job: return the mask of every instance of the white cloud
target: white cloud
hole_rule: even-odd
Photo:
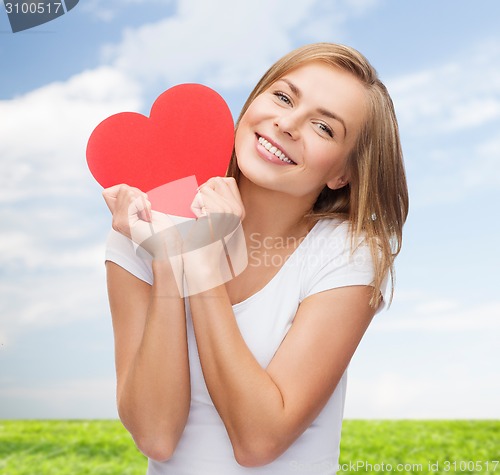
[[[422,315],[434,315],[437,313],[441,313],[445,312],[454,311],[459,308],[458,302],[453,300],[447,299],[440,299],[438,300],[424,301],[424,303],[418,304],[415,309],[416,313]]]
[[[478,144],[472,154],[473,160],[469,160],[466,166],[461,171],[462,175],[461,177],[466,189],[482,187],[495,187],[500,188],[500,137],[496,136],[490,139]]]
[[[235,2],[231,0],[219,0],[215,2],[207,2],[203,0],[179,0],[176,15],[139,28],[126,30],[123,40],[119,45],[108,45],[103,56],[122,71],[147,83],[158,82],[172,84],[188,81],[204,82],[214,87],[227,89],[247,87],[253,84],[276,59],[290,50],[299,42],[325,41],[339,34],[340,25],[350,16],[363,13],[378,4],[378,0],[349,0],[329,2],[318,0],[305,0],[291,4],[288,0],[257,0],[250,2]]]
[[[51,326],[64,326],[81,320],[102,319],[109,313],[106,300],[103,255],[97,255],[92,258],[93,264],[102,266],[100,270],[85,270],[75,273],[73,266],[66,271],[55,269],[47,269],[43,272],[24,273],[12,283],[4,282],[0,284],[0,297],[2,302],[0,306],[0,326],[4,336],[9,342],[18,338],[21,333],[32,332],[42,327]]]
[[[482,45],[476,45],[474,50],[462,52],[459,59],[449,60],[444,64],[431,69],[416,72],[396,78],[386,83],[394,100],[402,128],[409,134],[423,135],[448,133],[478,127],[500,118],[500,71],[497,65],[500,59],[500,44],[489,43]]]
[[[107,22],[114,20],[119,13],[126,7],[130,5],[143,5],[147,7],[155,5],[171,7],[175,2],[175,0],[86,0],[80,3],[79,7],[82,11],[87,12],[96,18],[102,21]]]
[[[444,127],[444,131],[450,131],[479,126],[496,119],[500,116],[500,98],[489,97],[485,98],[472,98],[463,104],[456,104],[450,108],[451,110],[449,121]]]
[[[376,378],[364,378],[348,377],[348,387],[346,401],[345,417],[348,418],[393,418],[403,415],[407,416],[406,410],[408,406],[416,402],[423,396],[425,396],[427,388],[414,378],[404,377],[396,373],[384,372]],[[365,396],[369,394],[369,399]]]
[[[495,374],[484,375],[480,374],[476,376],[470,372],[457,369],[444,371],[441,376],[423,376],[384,371],[375,376],[366,375],[362,377],[356,375],[349,378],[345,411],[345,418],[394,419],[408,418],[427,419],[495,419],[500,417],[500,407],[497,399],[500,392],[500,384]]]
[[[500,140],[493,135],[480,141],[473,137],[466,140],[458,136],[452,144],[448,143],[445,148],[441,147],[428,149],[425,144],[411,148],[406,155],[406,160],[409,176],[411,205],[413,210],[427,206],[435,206],[445,203],[470,202],[471,198],[477,198],[477,193],[500,190]],[[490,201],[487,205],[493,206],[495,201]]]
[[[3,170],[0,180],[0,203],[12,202],[22,198],[51,195],[63,193],[70,196],[88,186],[85,153],[86,142],[94,127],[102,120],[113,113],[129,110],[137,110],[140,106],[140,91],[134,83],[121,73],[108,67],[102,67],[92,71],[86,71],[73,77],[66,82],[53,83],[13,99],[0,102],[0,116],[7,118],[0,129],[0,154]]]
[[[5,350],[9,345],[9,339],[8,341],[6,334],[2,331],[4,330],[0,329],[0,350]]]
[[[283,8],[287,0],[244,2],[235,2],[231,0],[220,0],[216,4],[200,0],[184,0],[179,2],[177,14],[153,24],[127,30],[121,43],[107,48],[107,56],[120,70],[147,81],[163,81],[173,84],[186,81],[204,80],[218,87],[228,88],[253,83],[267,68],[274,59],[292,47],[290,31],[301,19],[307,21],[308,12],[316,0],[306,0],[297,4],[292,8]],[[278,29],[275,20],[278,16],[280,20]]]
[[[395,78],[387,83],[395,104],[400,124],[411,189],[412,206],[415,208],[470,199],[471,193],[500,188],[500,143],[497,132],[500,125],[500,70],[497,66],[500,60],[500,42],[484,44],[478,44],[469,50],[460,52],[440,66]]]
[[[49,413],[51,418],[117,418],[115,399],[115,379],[83,379],[81,380],[68,380],[61,382],[48,383],[40,385],[36,383],[12,385],[12,383],[4,384],[0,388],[0,418],[38,418]]]
[[[439,299],[434,300],[418,299],[426,303],[420,304],[415,302],[414,306],[405,305],[404,310],[399,312],[393,309],[387,317],[373,321],[373,331],[390,332],[430,332],[465,333],[474,331],[485,332],[500,331],[500,301],[484,302],[472,307],[467,307],[457,301]]]
[[[500,331],[500,301],[481,302],[474,306],[464,304],[459,298],[436,297],[423,290],[398,291],[393,307],[389,313],[377,317],[373,322],[350,365],[345,416],[351,418],[495,418],[500,416],[498,401],[500,393],[497,363],[500,354],[496,338]]]
[[[102,67],[92,71],[85,71],[64,82],[53,83],[7,101],[0,102],[0,116],[7,117],[0,130],[0,154],[3,170],[0,189],[0,218],[3,224],[0,239],[0,264],[3,276],[0,286],[0,325],[4,338],[10,342],[15,341],[20,334],[47,325],[65,325],[73,321],[99,317],[106,310],[103,259],[103,241],[106,233],[102,228],[102,219],[107,212],[99,191],[86,166],[85,155],[86,142],[96,124],[111,114],[125,110],[137,110],[141,105],[141,93],[136,84],[121,73],[108,67]]]
[[[384,0],[346,0],[346,6],[353,9],[353,13],[360,14],[364,14],[375,7],[379,6]]]
[[[98,236],[99,228],[92,222],[97,217],[90,212],[84,214],[77,208],[71,209],[71,204],[65,209],[58,203],[46,204],[47,210],[42,210],[36,206],[28,206],[25,211],[22,207],[15,216],[0,209],[0,218],[4,223],[8,223],[0,237],[0,267],[5,271],[13,270],[16,274],[21,269],[26,272],[67,270],[71,269],[76,272],[95,270],[96,258],[102,254],[102,243],[98,244],[104,237],[104,229]],[[103,200],[97,200],[98,204],[102,202],[102,218],[107,217]]]

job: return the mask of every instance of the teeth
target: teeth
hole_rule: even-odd
[[[291,164],[296,164],[292,160],[288,159],[284,153],[265,139],[263,137],[259,137],[258,142],[271,153],[278,157],[281,161]]]

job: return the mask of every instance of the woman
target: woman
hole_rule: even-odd
[[[346,367],[374,315],[383,305],[385,284],[401,245],[402,229],[408,211],[408,197],[397,124],[391,99],[368,61],[351,47],[322,43],[301,47],[278,61],[261,79],[244,106],[236,127],[235,147],[226,178],[213,178],[201,187],[192,208],[199,214],[226,214],[241,217],[247,246],[248,267],[234,279],[183,299],[177,285],[180,274],[191,289],[208,282],[219,282],[218,267],[209,254],[192,259],[166,259],[157,253],[149,260],[137,256],[131,243],[131,224],[151,220],[149,205],[141,191],[122,185],[105,190],[104,196],[114,218],[107,251],[108,289],[115,336],[118,405],[120,417],[141,451],[149,457],[148,474],[221,474],[258,473],[267,474],[312,473],[331,474],[336,472],[346,385]],[[166,248],[183,243],[171,237]]]

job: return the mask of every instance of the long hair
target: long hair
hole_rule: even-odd
[[[313,61],[318,61],[350,73],[364,85],[367,93],[367,114],[356,142],[347,159],[346,168],[349,183],[340,189],[332,190],[325,185],[308,216],[315,219],[341,217],[350,221],[353,243],[362,235],[369,243],[374,267],[374,289],[370,304],[375,307],[379,304],[381,287],[389,272],[391,281],[391,301],[393,295],[395,278],[393,261],[401,250],[403,226],[408,214],[409,199],[398,126],[393,103],[386,88],[379,78],[376,71],[362,54],[349,46],[327,43],[317,43],[298,48],[277,61],[261,78],[245,103],[236,124],[236,128],[252,101],[290,71]],[[240,173],[234,150],[226,175],[239,180]]]

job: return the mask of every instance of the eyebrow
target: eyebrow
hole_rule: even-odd
[[[344,129],[344,136],[348,135],[347,134],[347,130],[345,122],[341,117],[334,113],[326,109],[322,108],[318,108],[317,111],[322,115],[337,121],[341,123]],[[281,78],[280,80],[286,83],[290,88],[293,93],[300,99],[302,95],[300,89],[292,82],[286,78]]]

